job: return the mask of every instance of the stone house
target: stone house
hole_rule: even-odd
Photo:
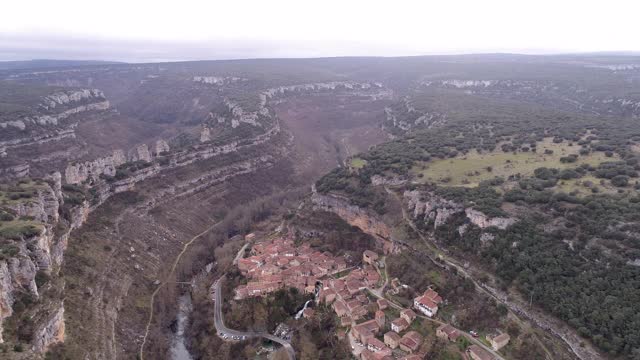
[[[408,328],[409,324],[404,318],[397,318],[391,322],[391,328],[393,332],[399,333],[403,331]]]
[[[392,349],[396,349],[399,345],[401,338],[399,334],[395,332],[391,331],[390,331],[384,334],[384,343]]]
[[[503,333],[496,336],[488,336],[487,339],[491,344],[493,350],[497,351],[499,350],[506,345],[507,345],[510,340],[510,336],[505,333]]]
[[[414,321],[417,316],[413,310],[409,309],[405,309],[400,312],[400,317],[406,320],[409,325]]]
[[[409,353],[413,353],[417,351],[422,343],[423,339],[422,335],[415,331],[410,331],[401,338],[400,343],[400,349],[404,351]]]
[[[385,299],[379,299],[378,298],[377,303],[379,310],[384,310],[388,308],[388,301]]]
[[[448,324],[444,324],[437,328],[436,332],[436,336],[439,338],[449,341],[456,341],[461,335],[459,331],[450,325]]]

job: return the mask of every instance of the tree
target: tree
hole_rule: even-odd
[[[619,187],[624,187],[628,185],[629,183],[629,177],[625,175],[618,175],[614,177],[611,180],[612,185]]]

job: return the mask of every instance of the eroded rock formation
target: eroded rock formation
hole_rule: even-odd
[[[491,218],[482,212],[455,202],[444,198],[433,193],[415,190],[404,191],[404,197],[407,202],[407,207],[412,213],[414,219],[430,223],[436,228],[444,224],[454,215],[463,213],[470,223],[482,229],[490,227],[496,227],[500,229],[504,229],[518,221],[514,218],[509,218],[497,217]]]
[[[385,253],[389,253],[393,251],[393,244],[391,240],[391,233],[389,227],[380,219],[370,211],[351,204],[348,199],[342,198],[337,195],[324,195],[314,191],[311,200],[315,209],[334,213],[351,225],[359,228],[364,232],[373,236],[376,240],[379,246],[383,249]]]

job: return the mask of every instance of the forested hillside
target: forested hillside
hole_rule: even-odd
[[[640,200],[639,192],[640,138],[637,115],[568,108],[549,101],[549,92],[560,91],[558,86],[539,91],[538,97],[521,97],[522,92],[513,92],[515,80],[510,83],[466,81],[430,81],[407,96],[388,112],[386,127],[403,122],[412,125],[398,129],[399,138],[354,156],[349,166],[336,169],[315,183],[320,193],[347,195],[353,205],[370,208],[382,216],[386,211],[384,205],[390,195],[382,189],[397,193],[416,192],[427,205],[427,213],[414,218],[422,232],[433,234],[435,243],[496,275],[503,291],[517,290],[522,296],[567,323],[604,352],[632,359],[640,356]],[[445,199],[459,205],[461,213],[454,206],[444,222],[428,215],[428,211],[445,205],[432,205],[435,199]],[[593,99],[602,95],[601,83],[592,89],[584,82],[575,86],[583,88],[581,97]],[[505,227],[487,219],[510,219]],[[417,121],[424,113],[431,122]],[[478,222],[473,211],[481,213],[482,221]],[[530,92],[536,87],[530,83],[526,90]]]

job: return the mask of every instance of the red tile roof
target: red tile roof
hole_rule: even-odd
[[[443,299],[440,297],[438,293],[431,289],[428,289],[424,294],[424,296],[428,298],[435,303],[438,304],[442,303]]]
[[[424,295],[418,299],[417,300],[419,303],[426,307],[430,309],[435,309],[437,308],[437,304],[430,298]]]

